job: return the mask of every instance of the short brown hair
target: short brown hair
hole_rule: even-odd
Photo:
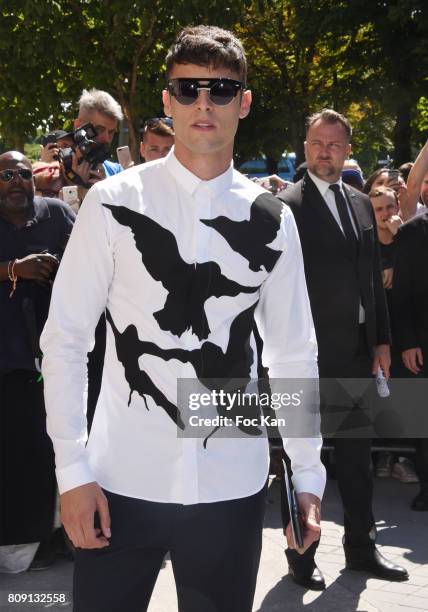
[[[412,168],[414,164],[414,162],[407,162],[398,167],[400,174],[406,183],[407,183],[408,177]]]
[[[341,114],[332,109],[325,108],[313,114],[306,118],[306,134],[316,121],[320,120],[331,124],[340,123],[344,127],[347,137],[348,141],[350,141],[352,134],[352,129],[350,124],[347,118]]]
[[[169,50],[166,59],[166,70],[168,79],[174,64],[194,64],[200,66],[217,68],[224,67],[238,74],[241,80],[246,84],[247,72],[247,61],[242,44],[233,33],[216,26],[199,25],[184,28],[178,35],[175,41]]]
[[[369,198],[374,198],[379,197],[385,195],[393,196],[397,206],[399,206],[399,203],[398,196],[395,190],[389,187],[380,186],[380,187],[374,189],[369,192],[368,195]]]
[[[145,135],[149,132],[162,137],[174,137],[175,135],[172,125],[167,121],[169,118],[154,118],[146,121],[141,132],[141,142],[144,142]]]

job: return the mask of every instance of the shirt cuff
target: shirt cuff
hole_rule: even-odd
[[[326,482],[326,471],[324,466],[321,463],[319,468],[309,471],[305,471],[299,474],[293,474],[292,478],[296,493],[308,492],[314,494],[321,500],[323,496]]]
[[[66,467],[56,470],[59,493],[62,494],[69,490],[73,489],[79,486],[92,482],[96,482],[96,478],[94,476],[87,463],[82,462],[78,463],[74,463]]]

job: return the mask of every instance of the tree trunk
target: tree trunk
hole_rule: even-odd
[[[278,170],[278,160],[274,158],[268,154],[266,154],[266,163],[268,175],[277,174]]]
[[[134,118],[131,115],[127,123],[129,140],[129,147],[132,159],[136,164],[140,163],[140,154],[139,150],[140,146],[139,129],[135,124]]]
[[[24,147],[26,140],[25,135],[19,134],[17,130],[10,130],[12,131],[4,130],[4,145],[5,151],[11,150],[20,152],[24,154]]]
[[[138,117],[135,119],[134,112],[134,107],[128,98],[125,91],[119,86],[116,89],[117,96],[123,112],[125,122],[128,129],[128,144],[130,151],[131,157],[135,164],[140,163],[139,144],[140,146],[139,130]]]
[[[292,144],[292,148],[296,155],[296,167],[305,161],[304,147],[305,133],[305,118],[300,118],[293,121],[293,129],[290,129],[290,140]]]
[[[411,161],[411,108],[409,102],[406,100],[397,108],[396,123],[394,130],[394,165],[397,169],[402,164]]]

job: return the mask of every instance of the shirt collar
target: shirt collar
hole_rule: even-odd
[[[188,192],[193,197],[200,186],[210,192],[214,198],[231,187],[233,178],[233,160],[230,164],[226,171],[220,175],[210,180],[203,180],[199,178],[184,166],[181,163],[176,157],[173,148],[165,158],[165,165],[169,171],[184,190]]]
[[[320,192],[323,198],[325,198],[330,186],[333,184],[338,184],[340,188],[341,191],[343,191],[342,183],[342,179],[340,177],[339,180],[334,183],[329,183],[321,179],[312,173],[311,171],[307,170],[308,174]]]

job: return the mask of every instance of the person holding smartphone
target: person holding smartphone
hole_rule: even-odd
[[[146,611],[164,556],[170,551],[180,611],[251,612],[260,555],[269,461],[268,439],[251,429],[227,439],[216,429],[207,441],[187,430],[176,390],[181,378],[257,378],[257,356],[253,332],[255,321],[264,343],[264,362],[272,379],[303,378],[317,382],[316,340],[306,287],[300,243],[292,214],[279,200],[232,168],[233,144],[239,121],[249,114],[252,95],[246,84],[247,64],[242,44],[232,33],[217,27],[203,25],[182,29],[166,57],[166,82],[162,97],[165,115],[173,117],[176,145],[165,158],[128,169],[126,173],[96,183],[85,198],[55,283],[52,305],[42,339],[48,427],[55,449],[63,525],[76,548],[74,582],[74,612]],[[308,437],[288,437],[282,428],[283,442],[292,463],[293,480],[303,521],[303,551],[320,536],[320,502],[325,484],[325,470],[320,460],[319,414],[294,409],[292,422],[309,421]],[[101,390],[87,446],[84,398],[86,353],[93,343],[95,325],[103,309],[107,309],[108,335]]]

